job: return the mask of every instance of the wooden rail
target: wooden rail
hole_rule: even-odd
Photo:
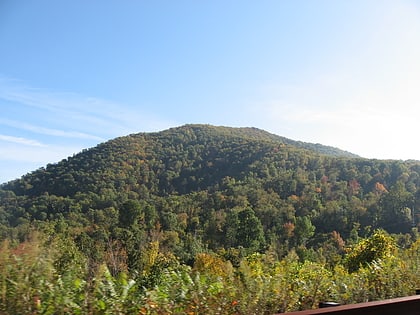
[[[285,315],[303,315],[326,314],[349,315],[362,315],[366,314],[371,315],[386,315],[390,314],[405,315],[420,315],[420,295],[416,295],[414,296],[404,297],[385,300],[354,304],[345,305],[302,311],[296,312],[282,313]]]

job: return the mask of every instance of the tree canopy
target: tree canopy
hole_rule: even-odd
[[[401,248],[409,248],[417,238],[420,198],[420,161],[375,160],[365,159],[334,148],[293,141],[253,128],[233,128],[204,125],[187,125],[155,133],[141,133],[113,139],[54,164],[50,164],[20,178],[0,185],[0,239],[15,244],[26,242],[34,230],[51,238],[66,239],[74,254],[87,264],[93,274],[105,263],[112,276],[122,272],[141,275],[143,283],[151,286],[160,281],[161,270],[179,264],[192,268],[206,265],[204,261],[197,262],[211,256],[218,269],[228,263],[237,268],[253,255],[264,255],[278,261],[286,260],[293,255],[301,263],[307,261],[322,262],[331,267],[342,261],[342,267],[353,273],[381,257],[373,246],[371,252],[365,248],[378,236],[374,231],[380,230],[394,235],[395,245]],[[58,265],[65,267],[70,257],[61,256]],[[346,253],[346,248],[352,248],[353,254]],[[319,268],[315,266],[305,264],[305,268]],[[181,276],[168,273],[165,277]]]

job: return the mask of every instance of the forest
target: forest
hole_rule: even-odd
[[[114,139],[0,185],[0,314],[271,314],[314,308],[322,301],[329,300],[345,304],[411,295],[420,287],[420,240],[418,229],[420,222],[420,161],[371,160],[336,148],[290,140],[255,128],[235,128],[206,125],[187,125],[153,133],[140,133]]]

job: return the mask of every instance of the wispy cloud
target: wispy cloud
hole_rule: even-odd
[[[132,106],[125,104],[121,104],[106,100],[94,97],[81,95],[76,93],[65,93],[30,87],[16,80],[0,77],[0,99],[44,113],[42,119],[49,119],[48,124],[56,123],[62,127],[61,129],[55,128],[45,128],[20,122],[20,127],[29,131],[56,136],[83,138],[95,140],[100,140],[130,133],[147,130],[159,130],[171,126],[172,122],[160,117],[155,116],[148,112],[138,106]],[[15,122],[2,120],[2,122],[10,125]],[[16,123],[14,127],[18,127]]]
[[[12,143],[26,146],[41,147],[45,147],[46,145],[39,142],[40,141],[18,137],[13,136],[5,135],[0,134],[0,141],[4,141]],[[3,150],[4,152],[4,148],[3,146]]]
[[[85,96],[74,93],[64,93],[29,87],[20,81],[0,76],[0,105],[3,111],[0,121],[0,140],[2,147],[0,151],[0,164],[8,164],[17,170],[10,174],[18,174],[22,175],[28,171],[27,167],[35,165],[40,166],[59,161],[103,141],[136,132],[160,130],[174,125],[174,123],[124,104],[120,104],[93,97]],[[12,178],[3,177],[0,181],[5,181]]]
[[[10,126],[11,127],[36,133],[51,136],[70,138],[88,139],[93,140],[102,141],[105,139],[100,137],[93,135],[81,132],[73,131],[68,131],[56,129],[48,128],[40,126],[33,125],[28,123],[12,120],[6,119],[0,119],[0,125]]]

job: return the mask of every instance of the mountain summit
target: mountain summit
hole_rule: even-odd
[[[34,227],[41,228],[52,233],[65,233],[73,238],[76,245],[90,256],[92,251],[99,262],[111,240],[116,240],[127,255],[130,268],[140,268],[142,251],[153,242],[159,243],[161,252],[174,254],[187,263],[199,252],[216,251],[247,254],[265,251],[269,246],[280,258],[294,248],[302,255],[309,255],[311,250],[330,246],[331,235],[345,240],[367,235],[373,229],[382,228],[394,233],[407,233],[418,224],[420,177],[420,161],[385,161],[364,159],[334,148],[294,141],[254,128],[233,128],[204,125],[186,125],[154,133],[139,133],[113,139],[54,164],[46,166],[0,187],[0,235],[20,235]]]
[[[160,174],[159,189],[164,188],[164,182],[169,180],[175,182],[178,187],[181,182],[187,181],[190,190],[206,188],[203,184],[212,185],[225,176],[237,177],[245,172],[247,167],[267,155],[277,154],[278,158],[284,158],[283,155],[295,154],[332,157],[351,158],[358,158],[357,155],[332,147],[291,140],[256,128],[236,128],[195,124],[191,124],[153,133],[139,133],[117,138],[84,151],[55,164],[50,164],[25,176],[21,179],[4,184],[4,188],[13,190],[21,194],[38,194],[47,192],[59,195],[73,195],[78,191],[88,191],[93,187],[105,185],[106,181],[123,183],[129,178],[129,182],[136,182],[142,184],[147,181],[145,171],[156,173],[152,176]],[[200,182],[191,182],[191,176],[197,177],[201,178]]]

